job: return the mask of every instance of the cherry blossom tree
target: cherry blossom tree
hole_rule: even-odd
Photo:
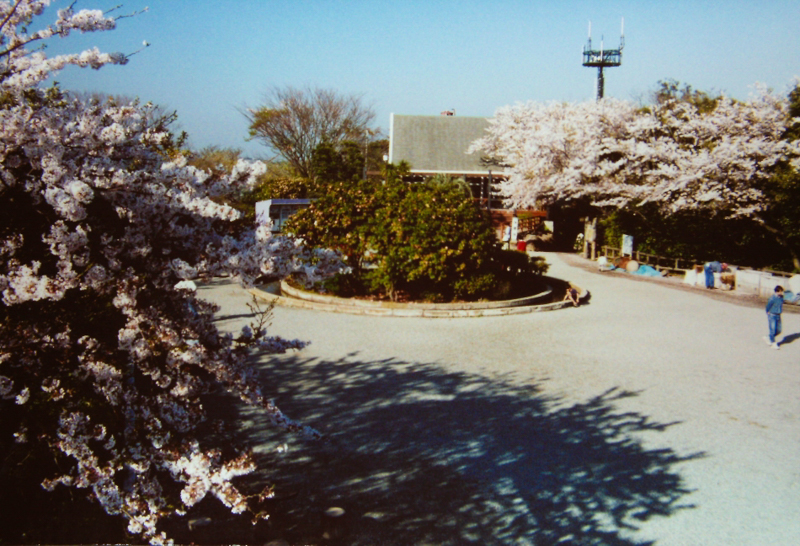
[[[214,308],[177,282],[227,273],[250,285],[263,275],[278,276],[301,271],[312,281],[337,271],[342,263],[333,252],[307,250],[293,239],[271,236],[267,225],[252,230],[234,222],[240,214],[224,203],[225,196],[251,187],[265,165],[239,161],[229,174],[210,174],[187,165],[184,158],[163,153],[172,136],[154,120],[153,106],[81,100],[52,88],[43,90],[38,86],[56,71],[68,65],[96,68],[128,62],[129,55],[92,50],[50,57],[31,44],[71,33],[112,30],[119,18],[97,10],[61,9],[52,23],[28,35],[32,20],[44,17],[50,0],[0,1],[0,254],[0,399],[4,428],[13,427],[13,441],[0,440],[5,462],[35,450],[50,450],[55,464],[40,477],[43,488],[69,487],[87,491],[108,514],[125,517],[128,531],[156,544],[170,540],[157,525],[162,516],[185,513],[210,493],[237,514],[249,510],[248,499],[230,482],[255,468],[247,452],[230,454],[201,444],[194,434],[205,415],[199,395],[219,385],[263,410],[277,426],[316,437],[316,431],[293,422],[264,397],[244,358],[253,346],[274,354],[302,346],[301,342],[268,336],[262,321],[236,335],[220,335],[211,321]]]
[[[608,167],[603,160],[604,148],[624,134],[625,129],[635,118],[635,112],[631,104],[610,99],[598,102],[572,103],[523,103],[499,109],[492,120],[488,135],[474,143],[469,150],[473,153],[480,153],[505,166],[509,178],[498,185],[510,206],[517,208],[535,207],[542,203],[574,200],[586,197],[597,199],[616,195],[618,190],[601,176],[602,169]]]
[[[630,103],[608,99],[592,103],[523,104],[502,108],[496,112],[487,136],[475,142],[470,149],[474,153],[481,153],[506,166],[509,177],[500,187],[512,207],[525,207],[587,198],[596,206],[615,208],[654,204],[665,214],[691,210],[702,210],[732,218],[748,218],[781,237],[767,214],[773,203],[769,187],[777,168],[786,167],[796,170],[800,165],[800,141],[783,138],[794,122],[786,98],[758,86],[746,103],[719,96],[713,106],[700,111],[695,103],[673,99],[666,100],[646,109],[637,109]]]

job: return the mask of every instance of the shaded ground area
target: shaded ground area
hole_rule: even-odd
[[[262,471],[238,482],[252,494],[272,485],[277,498],[262,505],[273,517],[252,527],[247,517],[236,518],[212,498],[169,526],[179,543],[262,543],[282,539],[291,544],[535,544],[780,545],[800,544],[800,370],[796,353],[800,332],[800,314],[786,313],[781,351],[770,350],[760,338],[767,332],[763,304],[727,293],[690,288],[677,281],[598,273],[592,263],[574,256],[546,255],[553,275],[591,290],[589,304],[554,312],[474,319],[375,318],[276,307],[272,334],[311,342],[304,350],[280,358],[253,358],[265,390],[288,415],[325,433],[325,440],[316,443],[274,431],[262,418],[219,396],[206,403],[215,415],[231,417],[237,428],[222,433],[226,442],[252,446]],[[61,510],[44,502],[36,520],[28,512],[23,525],[45,537],[66,515],[68,531],[53,541],[28,539],[19,542],[125,542],[122,525],[83,509]],[[233,332],[249,321],[248,294],[225,279],[200,287],[200,295],[222,305],[217,325]],[[339,540],[324,540],[323,510],[333,506],[345,508],[345,535]],[[5,507],[19,498],[4,484],[0,492]],[[2,510],[0,518],[12,519],[26,511]],[[0,543],[13,542],[0,533]]]
[[[563,541],[573,544],[640,544],[628,532],[647,519],[691,506],[683,497],[687,491],[674,465],[701,455],[680,456],[669,449],[646,449],[632,434],[666,429],[670,424],[652,422],[647,416],[613,409],[616,401],[636,394],[617,390],[605,392],[582,404],[566,404],[543,394],[538,386],[521,387],[464,373],[449,372],[436,365],[392,361],[366,362],[355,359],[333,362],[289,356],[260,364],[265,381],[281,387],[276,403],[302,422],[325,423],[323,440],[315,442],[281,434],[247,410],[237,416],[239,440],[254,446],[261,467],[269,471],[259,475],[253,492],[268,484],[274,484],[277,500],[266,503],[272,520],[233,532],[231,518],[213,522],[194,533],[179,532],[178,540],[205,543],[238,541],[259,542],[280,538],[292,543],[321,543],[324,531],[321,513],[332,505],[346,509],[343,544],[551,544]]]
[[[492,523],[493,544],[551,544],[563,524],[564,536],[580,528],[584,543],[687,545],[797,544],[800,539],[800,406],[796,340],[800,338],[800,314],[785,315],[782,351],[770,350],[760,338],[767,332],[762,303],[743,301],[732,294],[690,288],[670,279],[640,280],[630,275],[598,273],[595,265],[574,256],[546,254],[553,275],[591,290],[589,304],[556,312],[475,319],[377,318],[276,308],[272,333],[312,342],[292,359],[305,379],[317,365],[332,386],[299,381],[285,385],[266,374],[265,387],[289,414],[343,441],[332,448],[339,460],[353,461],[349,468],[371,464],[392,476],[411,472],[401,462],[449,458],[445,445],[468,452],[458,439],[472,434],[479,445],[504,447],[489,449],[484,457],[465,455],[446,470],[466,488],[461,500],[477,491],[514,522],[507,529],[525,529],[520,536]],[[607,505],[598,504],[596,519],[587,524],[579,514],[599,498],[617,499],[594,485],[591,473],[579,462],[593,454],[612,454],[617,444],[637,446],[644,454],[664,454],[669,463],[659,467],[677,480],[672,493],[678,496],[662,514],[650,508],[648,520],[637,520],[626,502],[610,500],[625,517],[609,522]],[[425,490],[410,502],[387,488],[372,488],[376,505],[362,502],[356,479],[344,486],[325,488],[307,504],[311,522],[325,508],[342,504],[360,531],[405,537],[407,522],[428,512],[439,522],[459,515],[459,503],[446,487]],[[400,404],[381,413],[374,408],[387,404],[385,394],[417,388],[401,375],[417,369],[448,396],[446,378],[459,378],[459,384],[473,385],[477,393],[428,400],[410,407]],[[219,325],[234,330],[245,322],[237,316],[247,300],[238,290],[221,282],[200,292],[223,305]],[[534,493],[519,484],[541,482],[554,500],[558,491],[600,491],[590,502],[562,509],[550,504],[537,512]],[[270,470],[277,487],[322,480],[304,480],[302,464],[288,461],[309,455],[290,444],[288,453],[264,461],[287,461],[297,472]],[[649,424],[670,424],[662,427],[630,426],[617,436],[598,432],[615,428],[599,424],[588,407],[602,407],[609,415],[625,414]],[[659,485],[648,486],[649,474],[638,481],[602,464],[608,481],[622,480],[621,491],[660,492]],[[450,543],[465,542],[457,522],[448,524],[414,524],[420,536],[433,531]],[[571,425],[556,427],[565,433],[549,440],[552,452],[535,440],[571,410]],[[391,443],[364,433],[366,423],[387,417]],[[361,389],[333,373],[339,368],[362,381],[371,374],[388,374],[386,383],[375,379]],[[395,518],[388,528],[372,529],[382,518],[363,518],[366,509]],[[498,500],[496,483],[514,484]],[[303,514],[300,506],[283,503],[288,514]],[[515,417],[523,406],[539,418]],[[550,466],[562,452],[564,465],[556,471]],[[577,439],[605,437],[599,448],[590,442]],[[428,482],[436,484],[434,473],[420,473]],[[481,521],[480,509],[474,508],[471,521]],[[507,423],[509,434],[501,434],[498,423]],[[355,437],[348,442],[347,431],[355,424]],[[406,414],[427,417],[416,424]],[[329,399],[320,389],[336,389]],[[447,406],[465,401],[455,412]]]

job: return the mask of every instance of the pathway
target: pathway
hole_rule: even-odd
[[[298,499],[277,504],[276,525],[310,517],[331,505],[344,506],[350,519],[348,544],[547,544],[562,540],[577,544],[742,545],[800,545],[800,314],[784,314],[785,345],[777,352],[762,342],[766,321],[762,307],[698,290],[573,267],[561,256],[547,253],[552,275],[588,288],[593,293],[589,305],[555,312],[472,319],[379,318],[276,308],[271,334],[307,340],[311,345],[293,354],[259,362],[265,388],[286,413],[324,432],[326,441],[313,444],[272,432],[248,412],[240,417],[264,464],[276,473],[263,476],[284,491],[300,492]],[[232,329],[246,322],[248,295],[242,290],[223,281],[199,289],[202,296],[222,304],[219,326]],[[288,531],[287,538],[312,540],[316,531],[311,525]]]

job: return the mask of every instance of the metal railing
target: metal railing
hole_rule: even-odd
[[[642,264],[648,265],[660,271],[665,271],[677,273],[681,273],[693,268],[706,262],[695,258],[678,258],[666,257],[642,252],[638,251],[634,251],[631,258]],[[787,277],[792,277],[795,273],[775,270],[767,268],[763,269],[757,269],[729,264],[732,268],[744,270],[762,271],[776,276]],[[622,256],[622,249],[605,245],[601,247],[604,256],[612,260],[618,257]]]
[[[648,265],[660,271],[676,272],[688,270],[695,266],[698,262],[694,259],[674,258],[651,254],[638,251],[634,251],[631,258],[642,264]],[[622,256],[622,249],[605,245],[601,247],[604,256],[612,260]]]

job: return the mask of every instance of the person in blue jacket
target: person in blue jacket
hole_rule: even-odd
[[[769,335],[768,339],[765,335],[764,340],[774,349],[779,349],[779,344],[775,338],[782,332],[781,316],[784,299],[784,288],[779,285],[774,288],[774,294],[768,300],[766,306],[766,310],[768,321]]]
[[[704,263],[705,283],[707,289],[713,289],[715,285],[715,280],[714,273],[720,273],[727,268],[727,264],[722,263],[716,261]]]

